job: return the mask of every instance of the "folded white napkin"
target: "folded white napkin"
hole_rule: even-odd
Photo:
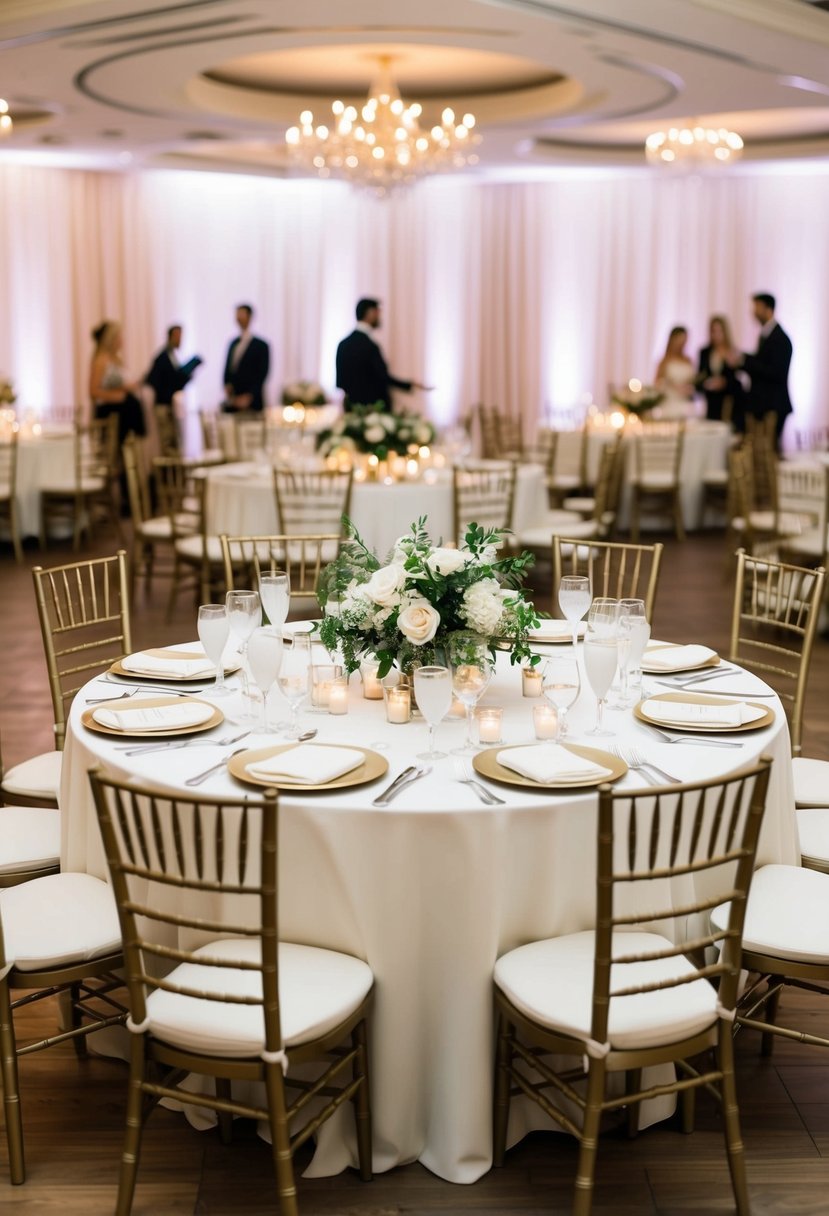
[[[204,653],[193,652],[192,657],[183,657],[181,652],[172,652],[161,649],[155,649],[135,653],[124,658],[121,663],[124,670],[138,674],[159,675],[168,678],[189,678],[199,676],[215,676],[217,670]]]
[[[611,771],[591,761],[578,756],[559,744],[545,744],[507,748],[497,754],[496,759],[499,764],[541,784],[598,779],[611,775]]]
[[[569,621],[557,619],[543,620],[538,627],[529,629],[528,634],[530,638],[537,641],[571,639],[573,632],[573,626]],[[586,626],[585,622],[578,622],[578,636],[583,637]]]
[[[136,705],[119,709],[102,706],[95,709],[92,715],[95,721],[110,728],[127,732],[159,731],[199,725],[210,719],[216,710],[209,704],[187,700],[168,705],[140,707]]]
[[[642,665],[645,672],[657,672],[678,671],[700,666],[716,656],[716,651],[702,645],[694,644],[672,646],[663,643],[655,647],[647,647]]]
[[[364,753],[355,749],[308,744],[294,747],[266,759],[246,765],[246,771],[254,777],[301,784],[322,784],[334,780],[357,767],[365,761]]]
[[[654,721],[670,725],[707,726],[738,726],[750,723],[764,716],[765,710],[741,701],[729,703],[690,703],[652,698],[642,703],[641,710],[644,716]]]

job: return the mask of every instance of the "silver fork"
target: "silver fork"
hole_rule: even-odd
[[[218,763],[187,779],[184,784],[189,787],[199,786],[213,774],[222,770],[225,768],[230,758],[246,750],[245,748],[238,748],[231,752],[225,755]]]
[[[647,761],[635,747],[629,746],[611,746],[610,751],[625,762],[631,769],[644,771],[647,775],[648,770],[656,775],[656,784],[666,783],[671,784],[681,784],[680,779],[669,774],[657,766]]]
[[[505,801],[496,795],[480,782],[473,777],[472,771],[467,761],[462,758],[458,758],[454,760],[455,774],[455,780],[469,786],[477,795],[481,802],[487,805],[506,805]]]
[[[205,746],[229,746],[247,737],[251,732],[247,730],[237,735],[220,739],[192,739],[180,741],[176,740],[167,740],[141,745],[120,745],[117,750],[122,750],[126,756],[131,756],[163,750],[171,750]]]
[[[744,746],[741,742],[687,735],[670,733],[649,723],[640,725],[646,725],[646,729],[650,730],[660,737],[664,742],[672,744],[682,744],[704,746],[712,746],[732,748],[740,748]]]

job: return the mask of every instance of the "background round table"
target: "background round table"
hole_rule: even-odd
[[[38,536],[40,528],[40,495],[42,486],[67,481],[71,483],[74,476],[74,436],[71,429],[56,429],[38,436],[20,437],[18,444],[17,471],[17,496],[21,536]]]

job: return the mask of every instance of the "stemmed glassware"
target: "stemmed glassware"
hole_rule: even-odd
[[[578,664],[574,653],[552,656],[542,667],[542,691],[544,696],[557,710],[555,742],[559,742],[567,730],[566,719],[567,712],[577,699],[580,692],[580,678]]]
[[[247,670],[247,642],[254,630],[261,625],[261,602],[258,592],[250,590],[233,590],[226,593],[226,604],[230,630],[239,642],[239,649],[242,659],[242,672],[244,684],[244,697],[249,699],[249,684]],[[252,710],[242,716],[248,718],[253,717]]]
[[[297,739],[301,733],[299,725],[299,706],[309,692],[311,648],[309,634],[295,633],[290,644],[283,649],[281,666],[278,675],[278,686],[289,704],[291,717],[284,736],[290,739]]]
[[[584,662],[588,681],[597,699],[596,725],[586,734],[597,736],[608,736],[613,733],[603,728],[603,713],[608,693],[617,669],[617,639],[619,604],[616,599],[598,598],[591,604],[588,619],[588,630],[585,636],[584,649]]]
[[[275,570],[269,573],[260,574],[259,583],[259,592],[262,606],[270,624],[280,633],[288,615],[290,604],[290,579],[288,571]]]
[[[636,697],[630,693],[630,673],[640,670],[644,650],[650,635],[650,626],[646,619],[644,601],[636,599],[620,600],[619,611],[617,645],[618,666],[621,677],[621,685],[618,702],[619,707],[626,708],[635,703]]]
[[[252,677],[262,693],[262,709],[259,729],[267,734],[267,696],[279,673],[282,659],[282,637],[274,629],[267,627],[260,627],[255,629],[248,641],[247,648],[248,660]]]
[[[414,673],[414,689],[418,707],[428,724],[428,751],[417,754],[417,758],[430,761],[444,758],[446,753],[435,750],[435,734],[437,725],[449,710],[452,700],[452,673],[446,666],[424,666],[416,669]]]
[[[230,630],[226,604],[204,604],[198,608],[198,636],[208,658],[216,670],[214,685],[208,690],[211,698],[227,696],[230,691],[225,685],[223,656]]]
[[[571,623],[573,631],[573,646],[578,642],[578,624],[590,607],[591,599],[590,581],[587,576],[577,575],[564,575],[560,581],[558,591],[558,599],[559,605],[566,619]]]
[[[449,660],[452,673],[452,686],[454,693],[465,707],[467,730],[464,745],[451,750],[456,754],[465,755],[476,754],[479,749],[472,736],[472,720],[474,707],[488,686],[493,673],[493,662],[486,640],[479,635],[472,633],[456,633],[449,640]]]

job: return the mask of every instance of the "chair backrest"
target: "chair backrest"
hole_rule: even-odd
[[[829,467],[804,465],[783,461],[777,465],[777,509],[779,518],[778,531],[788,532],[796,521],[800,532],[817,532],[823,539],[823,546],[825,550],[827,526],[829,522]]]
[[[801,750],[804,705],[811,655],[818,624],[826,574],[823,568],[812,569],[748,555],[741,548],[737,553],[737,573],[733,606],[729,660],[763,675],[774,687],[788,711],[793,755],[798,755]]]
[[[242,461],[249,461],[254,459],[257,454],[267,450],[267,430],[264,415],[250,417],[244,416],[237,416],[235,420],[236,458]]]
[[[497,407],[491,407],[480,404],[477,408],[478,419],[480,432],[481,454],[484,459],[495,459],[499,458],[498,411]]]
[[[765,803],[771,761],[764,757],[756,765],[740,770],[723,779],[651,790],[639,794],[615,793],[609,785],[601,786],[599,797],[594,975],[591,1039],[599,1048],[607,1042],[612,1003],[672,988],[681,990],[690,978],[719,979],[718,1004],[726,1017],[734,1008],[738,990],[743,922]],[[637,928],[667,938],[676,945],[669,951],[663,944],[646,947],[639,936],[633,948],[624,948],[625,937]],[[681,978],[664,967],[663,960],[683,956],[695,965],[696,972]],[[731,902],[728,923],[721,931],[710,925],[710,911],[725,901]],[[627,966],[636,964],[635,979]],[[715,960],[706,962],[706,950]]]
[[[287,535],[343,534],[342,517],[349,514],[354,470],[295,470],[279,467],[274,470],[274,486],[278,524],[280,532]]]
[[[179,424],[173,405],[155,403],[153,407],[161,455],[176,456],[182,454],[182,444]]]
[[[494,529],[504,532],[511,531],[516,477],[516,467],[513,462],[492,462],[485,464],[471,464],[455,465],[453,471],[453,504],[454,538],[460,545],[469,524],[473,522],[486,529]]]
[[[178,796],[171,798],[106,777],[99,768],[89,774],[122,930],[125,972],[132,1020],[138,1025],[145,1020],[147,996],[156,989],[174,992],[197,1001],[262,1007],[265,1050],[278,1053],[282,1048],[279,1014],[278,963],[278,806],[276,790],[264,789],[261,800],[215,800]],[[247,961],[194,954],[201,944],[228,938],[254,939],[259,947]],[[169,980],[171,963],[190,963],[215,971],[215,980],[193,989]],[[228,996],[221,980],[229,967],[247,971],[251,977],[242,996],[238,983]]]
[[[554,535],[552,561],[553,615],[561,616],[557,598],[557,591],[562,575],[582,574],[590,578],[591,596],[621,599],[644,599],[647,620],[652,623],[663,547],[661,543],[643,544],[597,541],[583,541]]]
[[[587,431],[585,426],[572,430],[561,430],[556,432],[556,442],[551,473],[553,483],[558,478],[564,478],[570,483],[581,485],[587,482],[586,466],[587,458]]]
[[[795,430],[795,441],[797,450],[801,452],[824,452],[829,450],[829,427],[823,426],[811,428],[801,428]]]
[[[199,416],[203,450],[208,451],[218,451],[222,449],[220,426],[220,416],[217,411],[199,410]]]
[[[220,536],[226,591],[234,590],[237,586],[245,588],[257,588],[260,575],[282,570],[288,573],[291,598],[316,598],[320,575],[324,567],[338,555],[342,539],[339,533],[311,535],[284,534],[231,537],[225,534]]]
[[[127,488],[127,493],[133,527],[136,527],[150,518],[151,512],[150,492],[145,463],[143,439],[130,434],[122,446],[122,460]]]
[[[776,442],[777,415],[769,410],[761,420],[749,414],[745,419],[745,444],[750,451],[754,478],[754,507],[776,507],[775,492],[775,473],[777,461]]]
[[[8,440],[0,441],[0,498],[14,500],[16,496],[18,445],[19,438],[18,431],[14,428]]]
[[[32,571],[53,707],[56,747],[62,750],[65,739],[67,709],[77,691],[97,672],[102,671],[132,650],[126,553],[120,549],[115,555],[44,569],[38,565]]]
[[[558,436],[558,432],[550,427],[540,427],[537,432],[535,443],[526,453],[527,462],[542,467],[549,478],[552,474],[555,465]]]
[[[640,432],[633,436],[635,479],[640,481],[656,478],[662,483],[663,479],[671,485],[678,485],[685,429],[683,422],[654,422],[645,422]]]

